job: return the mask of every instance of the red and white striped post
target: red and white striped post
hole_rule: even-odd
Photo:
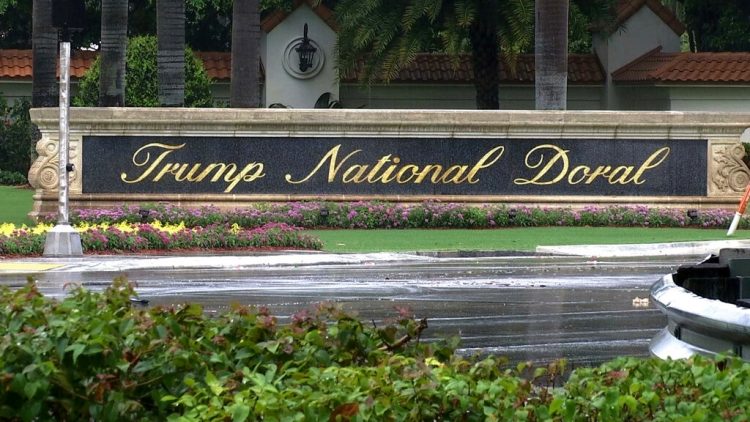
[[[733,235],[737,228],[741,218],[745,211],[749,200],[750,200],[750,183],[747,187],[739,204],[738,210],[736,211],[728,231],[727,236]]]

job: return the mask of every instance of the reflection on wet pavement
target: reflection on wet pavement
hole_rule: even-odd
[[[378,262],[343,265],[288,266],[214,270],[131,270],[124,275],[137,283],[139,295],[149,300],[151,305],[167,305],[194,302],[202,304],[207,312],[219,312],[232,304],[267,306],[282,321],[298,311],[324,301],[331,301],[358,315],[362,320],[382,324],[384,319],[396,316],[395,306],[409,307],[417,318],[427,317],[430,327],[425,333],[427,341],[454,335],[461,336],[461,353],[490,353],[504,355],[515,361],[529,360],[544,362],[564,357],[575,365],[601,362],[619,356],[648,356],[648,340],[667,323],[662,314],[652,307],[635,307],[632,299],[647,297],[650,285],[663,275],[686,262],[684,258],[664,258],[642,261],[636,259],[597,261],[575,258],[477,258],[438,260],[434,262]],[[36,274],[39,284],[45,294],[56,296],[64,294],[63,283],[78,282],[91,289],[103,289],[117,273],[101,272]],[[6,280],[0,274],[0,284],[18,285],[21,280]]]

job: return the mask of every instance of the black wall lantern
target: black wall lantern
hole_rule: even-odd
[[[317,50],[311,43],[307,35],[308,31],[308,26],[306,22],[304,26],[303,38],[299,46],[295,50],[299,55],[299,68],[301,72],[305,72],[313,66],[313,61],[315,53]]]
[[[83,30],[85,21],[85,5],[84,0],[52,0],[52,26],[62,32],[62,41],[70,41],[70,32],[80,32]]]

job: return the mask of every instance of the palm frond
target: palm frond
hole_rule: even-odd
[[[476,18],[477,14],[477,9],[475,3],[470,1],[456,1],[454,9],[455,11],[456,21],[459,27],[464,28],[464,29],[469,28]]]

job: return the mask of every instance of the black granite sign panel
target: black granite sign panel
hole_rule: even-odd
[[[245,194],[426,195],[536,195],[705,196],[707,188],[707,140],[584,139],[391,138],[341,137],[302,138],[292,137],[186,137],[130,136],[84,136],[82,145],[83,193]]]

